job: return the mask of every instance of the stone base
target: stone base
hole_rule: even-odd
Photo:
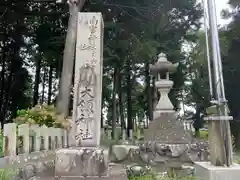
[[[75,147],[71,148],[67,148],[56,150],[55,174],[55,177],[79,177],[77,178],[84,177],[108,177],[109,173],[109,151],[107,150],[94,147]]]
[[[239,180],[240,178],[240,165],[236,164],[232,165],[232,167],[220,167],[211,165],[210,162],[196,162],[195,164],[195,168],[196,180]]]
[[[192,139],[189,133],[184,130],[183,122],[179,120],[176,119],[176,113],[161,113],[161,115],[153,120],[153,121],[149,123],[148,129],[145,129],[144,134],[144,140],[147,141],[154,141],[158,142],[162,144],[187,144],[192,141],[190,140]]]
[[[112,162],[109,166],[109,172],[108,176],[102,177],[94,176],[96,177],[89,177],[91,176],[86,177],[80,176],[82,177],[56,177],[56,175],[54,180],[128,180],[127,173],[126,175],[126,170],[123,166],[119,164],[113,164]],[[43,180],[48,180],[46,179],[45,179]]]

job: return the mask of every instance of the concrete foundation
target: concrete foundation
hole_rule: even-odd
[[[240,165],[236,164],[234,164],[230,167],[226,167],[214,166],[209,163],[211,162],[195,162],[195,170],[196,180],[239,180],[240,178]]]

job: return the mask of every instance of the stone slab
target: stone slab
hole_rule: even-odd
[[[100,146],[101,126],[101,118],[102,84],[103,58],[103,38],[104,26],[102,17],[102,13],[88,12],[79,12],[78,17],[78,21],[76,47],[75,71],[74,78],[74,87],[73,110],[73,116],[72,114],[73,122],[72,127],[70,131],[70,146]]]
[[[195,162],[195,170],[196,180],[239,180],[240,178],[240,165],[236,164],[234,164],[230,167],[224,167],[214,166],[209,163],[211,162]]]
[[[108,177],[76,177],[78,178],[74,177],[64,177],[58,178],[60,177],[56,178],[55,176],[55,180],[128,180],[128,177],[127,177],[125,168],[122,165],[112,164],[109,167],[109,173]]]
[[[92,147],[76,147],[72,148],[69,148],[59,149],[56,151],[55,172],[55,176],[58,177],[93,177],[108,176],[109,172],[109,151],[105,149],[98,148]]]
[[[128,180],[126,173],[126,171],[123,165],[118,164],[110,163],[109,168],[109,176],[107,177],[72,177],[54,177],[54,168],[50,168],[43,172],[37,174],[37,178],[35,179],[42,180],[82,180],[80,179],[89,180]]]

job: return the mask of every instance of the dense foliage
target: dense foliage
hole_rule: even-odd
[[[158,1],[152,0],[132,1],[117,0],[112,4],[105,1],[87,1],[83,7],[83,11],[101,12],[103,14],[105,27],[104,34],[104,53],[103,94],[103,109],[107,109],[107,119],[113,120],[109,123],[115,126],[116,122],[120,122],[123,128],[132,129],[135,119],[141,120],[145,117],[152,120],[152,111],[153,105],[152,101],[155,89],[151,84],[154,80],[149,73],[148,65],[156,60],[157,54],[161,52],[166,53],[170,61],[180,63],[178,71],[171,78],[176,82],[170,95],[175,107],[178,107],[177,99],[179,98],[185,77],[185,67],[184,63],[186,56],[182,49],[182,43],[188,41],[192,41],[196,38],[194,34],[200,26],[199,20],[202,14],[201,6],[195,0],[173,1]],[[33,107],[37,104],[41,104],[46,103],[51,104],[55,103],[58,88],[58,84],[62,68],[62,61],[65,37],[67,29],[67,25],[69,14],[67,4],[57,4],[54,2],[42,2],[20,1],[16,1],[4,1],[0,3],[1,22],[1,48],[0,103],[1,107],[0,119],[2,124],[9,121],[17,116],[18,110]],[[124,120],[127,119],[127,128]]]
[[[169,1],[143,0],[138,1],[130,0],[117,0],[112,3],[108,1],[91,0],[85,1],[82,11],[89,12],[102,12],[104,20],[104,54],[102,106],[103,110],[102,121],[102,127],[105,121],[114,128],[119,122],[123,129],[132,130],[136,122],[145,119],[152,121],[153,117],[154,100],[158,98],[154,85],[155,79],[149,72],[149,65],[157,60],[158,53],[164,52],[170,61],[179,63],[177,73],[170,75],[175,84],[169,95],[176,109],[180,108],[179,101],[187,105],[195,107],[196,111],[194,118],[196,131],[203,126],[202,116],[205,112],[211,98],[209,92],[207,63],[204,32],[198,30],[201,26],[200,19],[202,15],[202,6],[195,0]],[[35,105],[40,104],[56,105],[59,87],[59,82],[62,71],[65,39],[68,30],[69,8],[66,3],[58,4],[53,1],[46,2],[5,0],[0,3],[0,112],[0,121],[2,125],[13,120],[18,116],[35,116]],[[223,11],[222,15],[226,18],[232,18],[232,22],[225,27],[219,29],[223,67],[225,90],[230,112],[234,119],[232,123],[232,131],[235,138],[240,140],[239,121],[240,86],[238,79],[240,73],[239,56],[240,23],[239,0],[229,0],[232,9]],[[44,115],[40,115],[43,120],[36,123],[51,123],[55,120],[45,119]],[[71,105],[68,112],[71,112]]]
[[[13,120],[18,124],[23,124],[27,123],[31,125],[32,124],[36,124],[42,126],[42,125],[46,125],[47,127],[64,128],[69,128],[70,126],[70,124],[68,120],[64,119],[64,118],[62,115],[58,114],[55,107],[54,106],[40,105],[36,105],[36,106],[30,109],[25,110],[25,109],[17,111],[17,117]]]
[[[232,9],[224,10],[222,14],[225,18],[231,18],[232,20],[230,23],[223,27],[219,27],[220,44],[223,67],[223,74],[225,89],[226,97],[228,101],[228,105],[230,112],[234,119],[235,120],[231,122],[232,132],[235,138],[236,147],[239,148],[240,135],[239,130],[240,125],[239,120],[239,113],[240,115],[239,107],[240,97],[239,93],[240,87],[239,81],[238,81],[240,73],[239,55],[240,23],[239,19],[240,15],[239,10],[240,0],[230,0],[229,2]],[[189,54],[190,61],[186,64],[189,66],[188,76],[188,80],[192,83],[188,83],[186,87],[187,95],[185,104],[191,104],[195,105],[197,110],[196,114],[198,114],[195,119],[197,121],[201,121],[199,113],[205,113],[206,109],[210,104],[211,97],[209,93],[208,67],[206,55],[206,44],[204,34],[204,32],[199,32],[196,45],[195,43]],[[198,122],[199,127],[198,128],[202,127],[202,122]],[[201,109],[198,112],[198,107]]]

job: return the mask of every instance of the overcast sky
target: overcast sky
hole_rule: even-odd
[[[218,19],[218,24],[225,24],[229,22],[229,20],[225,20],[221,19],[221,18],[220,14],[222,9],[225,9],[229,7],[227,3],[228,3],[229,0],[215,0],[216,4],[217,13]]]

